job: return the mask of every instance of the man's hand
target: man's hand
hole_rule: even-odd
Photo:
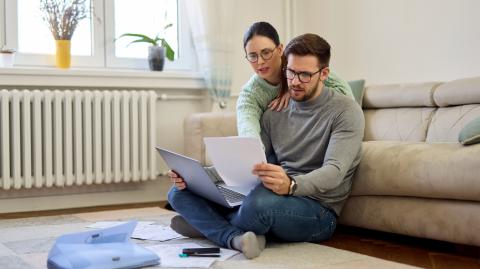
[[[264,186],[269,189],[273,192],[282,195],[288,195],[291,181],[290,179],[281,166],[266,163],[262,163],[254,166],[254,168],[252,172],[260,178]]]
[[[167,174],[170,178],[171,182],[175,185],[176,189],[181,190],[185,189],[186,188],[186,184],[182,177],[181,177],[174,172],[175,171],[169,170],[167,173]]]

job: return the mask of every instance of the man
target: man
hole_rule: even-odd
[[[292,242],[316,242],[330,238],[336,226],[336,220],[351,189],[351,183],[355,170],[359,163],[364,129],[364,118],[360,107],[349,98],[335,92],[324,86],[323,82],[329,75],[330,46],[325,40],[315,34],[306,34],[294,38],[286,47],[284,52],[288,62],[285,71],[291,97],[289,106],[281,112],[266,110],[262,118],[262,140],[269,160],[275,159],[275,163],[257,164],[252,170],[262,181],[246,198],[239,208],[227,209],[206,200],[190,192],[182,179],[171,171],[170,176],[175,185],[169,193],[168,198],[173,208],[183,216],[172,221],[172,228],[183,233],[197,230],[212,241],[222,246],[242,251],[247,258],[253,258],[259,255],[265,246],[265,236]]]

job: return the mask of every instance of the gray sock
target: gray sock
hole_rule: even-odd
[[[204,235],[199,231],[188,223],[181,215],[175,215],[171,220],[171,222],[170,226],[173,230],[182,235],[187,237],[192,238],[204,237]]]
[[[232,241],[232,247],[242,252],[246,258],[251,259],[258,257],[265,247],[266,243],[265,236],[261,235],[257,235],[252,232],[247,232],[242,235],[234,237]]]

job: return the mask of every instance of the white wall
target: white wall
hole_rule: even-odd
[[[466,77],[480,75],[480,15],[480,1],[474,0],[388,0],[295,0],[294,31],[296,35],[307,32],[314,32],[324,37],[332,46],[332,68],[347,79],[365,78],[368,84],[429,81],[444,81]]]

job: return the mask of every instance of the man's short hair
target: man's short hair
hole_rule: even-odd
[[[311,55],[316,56],[318,60],[321,67],[328,66],[329,64],[331,54],[329,49],[331,48],[329,44],[326,40],[319,36],[315,34],[308,33],[296,37],[291,40],[286,46],[283,54],[287,57],[291,54],[302,56]]]

